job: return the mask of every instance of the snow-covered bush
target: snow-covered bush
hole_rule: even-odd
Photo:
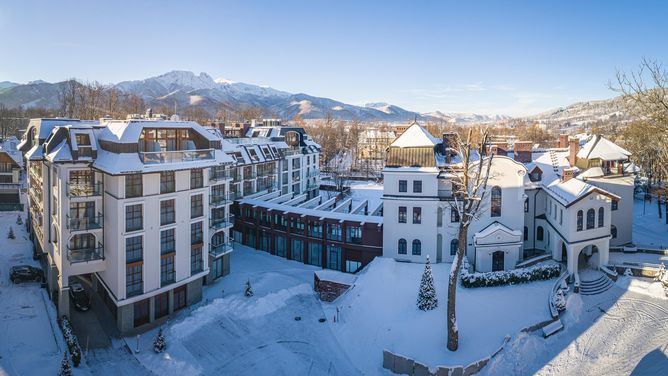
[[[62,316],[60,321],[61,327],[65,341],[67,345],[72,358],[72,362],[75,368],[80,364],[81,358],[81,350],[77,339],[73,332],[69,321],[66,316]]]
[[[253,295],[253,293],[250,281],[248,279],[245,286],[245,296],[248,297],[252,297]]]
[[[563,289],[558,289],[554,296],[553,297],[553,301],[554,307],[556,307],[559,312],[565,311],[566,307],[566,300]]]
[[[13,229],[10,225],[8,236],[8,239],[15,239],[15,235],[13,231]]]
[[[463,287],[471,288],[472,287],[486,287],[524,283],[537,280],[545,280],[560,276],[561,271],[561,265],[554,263],[532,266],[527,268],[523,268],[506,271],[486,272],[482,273],[478,272],[469,272],[468,260],[464,257],[460,278]]]
[[[23,223],[23,221],[21,216],[20,213],[17,217],[16,224],[18,225],[22,225]]]
[[[58,375],[59,376],[71,376],[72,372],[67,355],[66,351],[63,357]]]
[[[658,269],[657,273],[654,277],[654,281],[662,281],[666,275],[666,271],[665,266],[662,262]]]
[[[431,267],[429,257],[427,257],[427,261],[425,267],[422,277],[417,301],[417,307],[421,310],[425,311],[432,310],[436,308],[438,304]]]
[[[633,273],[630,268],[626,268],[624,272],[624,276],[629,277],[633,276]]]
[[[166,342],[162,329],[160,329],[155,339],[154,338],[153,347],[155,352],[158,353],[162,353],[166,348]]]

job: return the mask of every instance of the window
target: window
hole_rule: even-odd
[[[536,240],[539,241],[543,241],[544,237],[544,231],[542,226],[538,226],[536,232]]]
[[[350,273],[354,273],[358,271],[361,267],[361,263],[359,261],[347,260],[346,261],[346,271]]]
[[[161,194],[173,192],[175,191],[175,175],[174,171],[169,171],[165,172],[160,172],[160,192]]]
[[[203,215],[203,195],[201,194],[197,194],[199,195],[195,195],[191,196],[191,218],[195,218],[200,217]]]
[[[210,201],[213,203],[218,203],[224,201],[225,197],[225,184],[220,184],[211,187],[210,197]]]
[[[523,240],[526,241],[528,240],[528,227],[526,226],[524,226],[523,233]]]
[[[134,315],[134,326],[135,328],[147,323],[150,321],[149,314],[149,298],[141,301],[134,303],[133,307]]]
[[[319,243],[318,243],[313,242],[309,243],[309,254],[308,263],[312,265],[319,266],[323,265],[322,264],[322,245]]]
[[[175,229],[169,229],[161,231],[161,254],[165,254],[175,252]]]
[[[618,210],[618,201],[616,200],[612,200],[611,205],[611,210],[614,211]]]
[[[203,170],[201,169],[191,169],[190,172],[190,188],[193,189],[202,188],[203,186]]]
[[[586,228],[589,229],[593,229],[595,226],[595,210],[593,209],[589,209],[587,212],[587,219]]]
[[[169,200],[164,200],[160,202],[160,221],[161,225],[165,225],[175,223],[175,199]]]
[[[126,238],[126,263],[130,263],[134,262],[141,261],[143,257],[143,237],[141,236],[132,237]]]
[[[202,245],[194,247],[191,250],[191,275],[195,274],[202,271],[203,270],[202,251]]]
[[[135,205],[130,205],[126,206],[126,231],[131,231],[142,230],[143,226],[142,204],[137,204]]]
[[[286,237],[277,235],[275,239],[276,241],[276,255],[278,256],[285,257],[286,255]]]
[[[529,200],[527,197],[524,202],[524,211],[525,213],[529,212]]]
[[[530,173],[529,177],[531,182],[536,182],[541,180],[542,178],[542,171],[538,170],[540,169],[535,169]]]
[[[443,225],[443,209],[440,207],[438,207],[437,210],[437,227],[442,227]]]
[[[405,239],[401,238],[398,242],[398,254],[407,254],[407,242]]]
[[[143,265],[140,263],[134,263],[126,266],[126,296],[129,297],[139,295],[143,293],[143,289],[142,272]]]
[[[420,224],[421,222],[421,208],[419,207],[414,207],[413,210],[413,223],[416,224]]]
[[[137,197],[141,197],[143,194],[142,174],[134,174],[125,176],[125,197],[128,198]]]
[[[577,222],[576,226],[577,231],[582,231],[583,229],[583,211],[581,210],[580,209],[577,213]]]
[[[561,226],[563,223],[563,209],[560,209],[559,212],[559,222]]]
[[[407,192],[407,180],[399,180],[399,192]]]
[[[407,221],[407,208],[404,206],[400,206],[399,209],[398,218],[398,222],[401,223],[406,223]]]
[[[451,211],[451,222],[455,223],[460,221],[460,216],[458,210],[454,208],[452,208]]]
[[[450,245],[450,255],[455,256],[458,250],[459,243],[458,239],[452,239]]]
[[[304,251],[303,240],[293,239],[291,241],[291,259],[296,261],[303,262],[303,257]]]
[[[341,247],[333,245],[328,245],[327,248],[328,264],[328,268],[335,270],[340,270],[341,260]]]
[[[416,239],[412,241],[412,255],[421,255],[421,244],[420,240]]]
[[[162,293],[155,296],[155,318],[157,319],[166,316],[169,312],[169,291]]]
[[[169,254],[161,256],[161,286],[165,286],[175,282],[174,253]]]
[[[598,227],[603,227],[604,225],[604,208],[602,207],[600,207],[598,211]]]
[[[612,225],[611,226],[611,233],[612,239],[618,238],[617,237],[617,230],[616,226]]]
[[[332,223],[334,224],[328,224],[328,231],[327,238],[331,240],[340,241],[341,239],[341,225],[337,223]]]
[[[181,309],[186,307],[187,301],[187,285],[183,285],[174,289],[173,295],[174,305],[174,311]]]
[[[413,183],[413,193],[421,193],[422,191],[422,181],[420,180],[414,180]]]
[[[499,217],[501,216],[502,194],[501,188],[497,186],[494,186],[491,191],[491,216],[494,217]]]
[[[346,237],[346,242],[351,243],[357,244],[361,244],[362,242],[362,231],[361,227],[355,226],[347,226]]]
[[[202,222],[194,222],[196,223],[191,223],[191,232],[190,230],[191,238],[191,244],[201,244],[203,241],[203,237]]]

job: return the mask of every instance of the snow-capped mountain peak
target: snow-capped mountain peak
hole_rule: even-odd
[[[212,77],[203,72],[196,76],[193,72],[187,71],[172,71],[156,77],[154,79],[168,88],[176,86],[187,87],[195,89],[209,89],[214,88],[216,84]]]

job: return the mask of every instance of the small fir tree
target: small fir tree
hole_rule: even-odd
[[[166,348],[166,342],[162,329],[160,329],[153,343],[154,351],[157,353],[162,353]]]
[[[245,296],[248,297],[252,297],[253,295],[253,293],[250,281],[248,280],[247,280],[245,288]]]
[[[15,239],[15,235],[13,231],[13,229],[10,225],[9,233],[8,234],[8,238],[11,239]]]
[[[17,217],[16,224],[18,225],[22,225],[23,223],[21,215],[19,214]]]
[[[72,371],[69,362],[67,354],[67,352],[64,352],[63,358],[61,362],[61,365],[60,370],[58,374],[60,376],[70,376],[72,375]]]
[[[434,285],[434,283],[429,257],[427,257],[427,261],[425,267],[422,277],[417,301],[417,305],[420,310],[426,311],[435,309],[438,305],[438,302]]]

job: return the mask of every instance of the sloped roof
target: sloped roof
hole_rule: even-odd
[[[402,148],[413,147],[432,147],[438,144],[441,140],[432,136],[430,133],[416,122],[414,122],[402,135],[392,142],[391,147],[398,147]]]
[[[631,154],[631,153],[605,138],[599,135],[593,135],[577,154],[577,158],[586,159],[618,160],[626,160]]]

